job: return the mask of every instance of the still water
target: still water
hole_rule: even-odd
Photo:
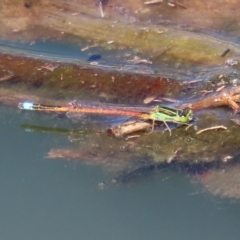
[[[51,148],[65,146],[69,144],[66,136],[54,134],[27,132],[20,129],[21,124],[31,120],[29,115],[25,115],[14,108],[1,107],[0,124],[1,131],[0,172],[0,204],[1,208],[0,225],[0,240],[7,240],[12,239],[25,240],[31,239],[40,240],[103,239],[125,240],[130,239],[163,239],[167,240],[178,239],[209,239],[214,240],[239,239],[240,233],[240,202],[211,196],[200,186],[191,182],[189,178],[182,173],[170,172],[161,173],[147,178],[143,177],[132,183],[109,186],[101,191],[98,186],[99,182],[108,181],[110,176],[100,167],[90,166],[80,162],[50,160],[45,157]],[[48,117],[47,126],[53,126],[57,124],[70,124],[67,120]],[[35,123],[43,124],[46,119],[33,115]]]

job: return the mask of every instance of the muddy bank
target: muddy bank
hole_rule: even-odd
[[[99,1],[92,1],[76,0],[72,1],[58,0],[54,0],[50,2],[45,0],[21,0],[19,1],[1,1],[1,12],[2,26],[1,30],[6,36],[10,34],[11,30],[19,31],[30,30],[34,31],[30,26],[40,26],[54,30],[56,25],[51,25],[51,20],[55,18],[61,21],[63,29],[67,29],[63,26],[68,26],[68,32],[75,34],[78,25],[74,25],[71,21],[75,16],[82,15],[86,15],[92,18],[107,19],[135,24],[151,23],[156,24],[173,25],[178,28],[186,28],[207,31],[211,29],[221,35],[224,31],[229,33],[238,31],[238,25],[239,15],[237,11],[240,2],[236,1],[218,0],[213,2],[205,1],[191,1],[181,0],[176,2],[164,1],[159,1],[155,4],[146,4],[152,1],[135,0],[130,2],[126,2],[118,0],[102,1],[103,12],[100,11]],[[38,37],[43,36],[43,32],[38,32]]]
[[[164,2],[159,4],[147,5],[142,1],[134,1],[130,3],[121,3],[117,1],[111,1],[105,6],[104,10],[106,14],[102,18],[99,14],[99,8],[94,2],[88,3],[84,1],[73,1],[69,2],[63,1],[43,1],[19,1],[3,2],[0,10],[2,27],[0,34],[2,39],[24,41],[28,41],[31,45],[38,39],[55,39],[59,41],[67,41],[79,45],[79,50],[88,47],[93,48],[97,46],[102,47],[107,50],[114,50],[133,49],[136,57],[137,56],[155,64],[160,64],[178,69],[189,66],[189,68],[209,65],[214,66],[225,65],[226,60],[231,59],[238,61],[239,52],[239,47],[231,43],[227,42],[201,34],[188,31],[179,30],[178,26],[181,21],[190,23],[201,26],[206,29],[212,20],[212,16],[210,12],[217,15],[221,14],[221,21],[226,20],[225,26],[229,26],[231,22],[228,17],[237,21],[238,15],[234,13],[233,9],[237,9],[238,3],[229,1],[221,1],[209,4],[197,1],[189,3],[182,1],[176,4],[176,6],[170,6],[168,2]],[[172,21],[174,28],[164,24],[159,25],[159,18],[167,21],[167,17],[176,19]],[[220,57],[228,48],[230,50],[226,57]],[[150,17],[145,16],[141,21],[141,16],[147,13]],[[208,22],[204,24],[203,18]],[[199,15],[201,20],[195,17]],[[221,7],[224,6],[225,12]],[[192,20],[194,16],[195,21]]]
[[[20,57],[16,57],[9,55],[1,55],[0,60],[0,84],[3,89],[11,88],[14,91],[29,93],[41,96],[43,98],[48,96],[50,99],[61,100],[71,100],[75,99],[94,100],[116,103],[141,104],[145,98],[153,96],[166,96],[181,95],[181,90],[183,87],[177,80],[154,76],[149,76],[138,74],[132,74],[110,71],[104,71],[100,69],[95,69],[83,67],[77,65],[43,61],[29,58]]]

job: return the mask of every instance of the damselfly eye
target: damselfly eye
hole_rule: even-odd
[[[183,116],[183,111],[182,110],[178,110],[177,114],[181,117]]]
[[[187,116],[190,112],[191,111],[190,108],[186,108],[184,109],[180,111],[179,110],[179,115],[182,116]]]
[[[186,116],[185,108],[184,110],[180,110],[178,111],[178,115],[181,117]]]

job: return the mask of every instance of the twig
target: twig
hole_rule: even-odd
[[[127,136],[126,139],[127,140],[135,138],[139,138],[141,136],[139,135],[129,135],[131,136]]]
[[[216,88],[216,92],[218,92],[225,88],[227,86],[223,85],[217,89]]]
[[[152,0],[144,2],[145,5],[149,5],[152,4],[161,3],[164,1],[162,0]]]
[[[93,45],[88,46],[81,49],[81,51],[85,51],[91,48],[98,46],[97,44],[93,44]]]
[[[194,80],[190,81],[185,81],[182,83],[183,85],[188,84],[188,85],[193,84],[200,82],[202,82],[202,80]]]
[[[221,57],[225,57],[230,51],[230,49],[226,49],[221,55]]]
[[[160,100],[169,102],[174,103],[179,103],[180,101],[175,99],[163,97],[158,97],[158,99],[153,100],[156,101]]]
[[[185,130],[187,131],[192,125],[193,127],[193,124],[187,124],[187,126]]]
[[[203,90],[199,92],[204,94],[201,95],[205,96],[205,95],[213,92],[213,90]]]
[[[226,127],[222,125],[220,126],[215,126],[203,129],[197,132],[196,134],[200,134],[207,131],[219,129],[227,130],[227,127]]]

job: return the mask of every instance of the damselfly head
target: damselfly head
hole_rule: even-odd
[[[191,109],[189,108],[185,108],[182,110],[180,110],[179,114],[181,117],[185,117],[189,119],[187,120],[190,121],[193,119],[193,114]]]

